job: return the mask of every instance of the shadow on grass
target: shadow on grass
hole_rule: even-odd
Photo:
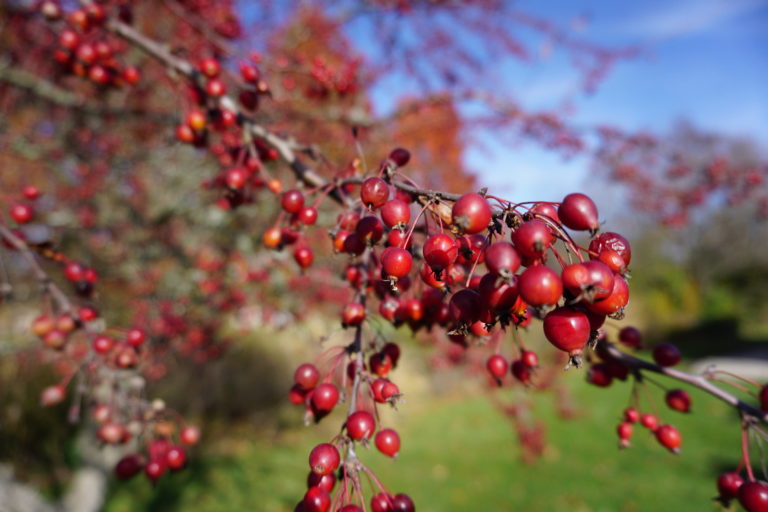
[[[742,354],[746,357],[760,357],[768,359],[768,340],[761,340],[747,339],[739,334],[739,321],[735,318],[725,318],[705,321],[691,328],[674,330],[652,337],[651,344],[669,342],[678,346],[687,358],[700,358],[710,356],[726,355],[738,357]]]
[[[117,508],[121,510],[135,510],[136,504],[141,503],[141,510],[148,512],[168,512],[181,508],[182,495],[191,488],[203,489],[212,484],[210,477],[217,467],[225,465],[235,465],[238,461],[234,458],[208,455],[204,457],[194,457],[188,465],[183,470],[176,473],[165,473],[153,488],[149,487],[143,474],[139,474],[130,482],[113,481],[108,495],[113,495],[117,492],[121,498]],[[129,508],[121,507],[128,504]],[[122,500],[129,499],[129,503]]]

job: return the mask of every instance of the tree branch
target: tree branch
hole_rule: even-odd
[[[7,226],[0,224],[0,238],[5,240],[18,251],[28,263],[34,275],[40,282],[45,293],[49,293],[59,306],[64,313],[70,313],[73,309],[72,305],[66,294],[56,285],[45,271],[40,265],[35,255],[28,245],[20,238],[13,233]]]
[[[737,409],[742,415],[756,421],[768,424],[768,412],[763,411],[743,401],[737,397],[710,382],[705,375],[697,375],[666,367],[638,358],[620,350],[613,344],[604,342],[603,347],[611,357],[636,371],[644,370],[656,373],[686,383],[704,391]]]
[[[124,115],[169,119],[171,118],[164,114],[150,112],[141,108],[125,108],[93,104],[84,97],[69,91],[34,74],[18,68],[14,67],[4,61],[0,61],[0,81],[17,88],[25,90],[44,100],[59,106],[76,110],[88,115],[100,116],[107,115],[125,116]]]

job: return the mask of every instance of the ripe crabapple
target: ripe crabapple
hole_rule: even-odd
[[[452,208],[452,222],[460,231],[466,234],[475,234],[484,231],[490,223],[492,215],[490,206],[484,197],[475,193],[469,193],[461,196],[454,204]]]
[[[399,451],[400,447],[400,438],[396,431],[392,429],[383,429],[376,434],[375,443],[378,450],[385,455],[391,457],[395,457]]]
[[[316,474],[321,476],[333,473],[339,466],[341,459],[338,449],[333,445],[329,443],[323,443],[314,447],[309,456],[309,464],[312,471]]]
[[[600,227],[597,208],[593,200],[584,194],[578,193],[573,193],[566,196],[561,203],[558,209],[558,216],[563,225],[571,229],[579,231],[587,230],[591,231],[595,231]]]

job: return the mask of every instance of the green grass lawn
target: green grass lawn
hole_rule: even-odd
[[[444,397],[425,404],[404,404],[399,429],[403,443],[399,459],[393,462],[374,451],[361,450],[363,461],[374,469],[391,491],[411,494],[420,512],[439,511],[643,511],[722,510],[710,500],[715,494],[714,479],[719,472],[736,464],[739,453],[739,426],[734,411],[707,396],[692,392],[694,413],[687,415],[664,410],[662,420],[677,426],[684,436],[682,452],[678,457],[662,449],[647,431],[637,426],[631,450],[619,451],[616,446],[615,426],[629,394],[629,385],[619,383],[608,389],[591,388],[582,382],[583,374],[570,371],[566,378],[584,415],[568,422],[555,417],[550,396],[537,396],[538,415],[547,420],[549,446],[541,460],[529,466],[520,462],[518,444],[511,424],[482,396]],[[241,428],[226,439],[213,444],[182,473],[164,477],[154,491],[144,478],[114,487],[107,508],[109,512],[191,510],[198,512],[228,511],[289,512],[304,493],[308,453],[313,445],[327,439],[325,431],[314,428],[284,430],[270,438]],[[335,426],[341,421],[335,416],[329,418]]]

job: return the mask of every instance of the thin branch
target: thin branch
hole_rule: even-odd
[[[644,370],[656,373],[689,384],[710,394],[735,408],[747,419],[768,424],[768,412],[763,411],[743,401],[734,395],[713,384],[704,376],[685,372],[653,363],[633,356],[618,349],[614,344],[604,343],[604,347],[610,356],[634,370]]]
[[[98,116],[109,115],[124,116],[126,115],[148,117],[162,119],[171,119],[166,114],[150,112],[142,108],[125,108],[91,103],[87,98],[67,90],[55,84],[45,80],[34,74],[19,68],[13,67],[6,62],[0,60],[0,81],[14,87],[27,91],[44,100],[59,106],[79,111],[85,114]]]
[[[40,265],[35,255],[28,245],[20,238],[13,233],[7,226],[0,224],[0,238],[4,239],[19,252],[28,263],[34,275],[40,282],[44,292],[50,294],[64,313],[70,313],[73,309],[72,304],[64,292],[56,285],[45,271]]]

